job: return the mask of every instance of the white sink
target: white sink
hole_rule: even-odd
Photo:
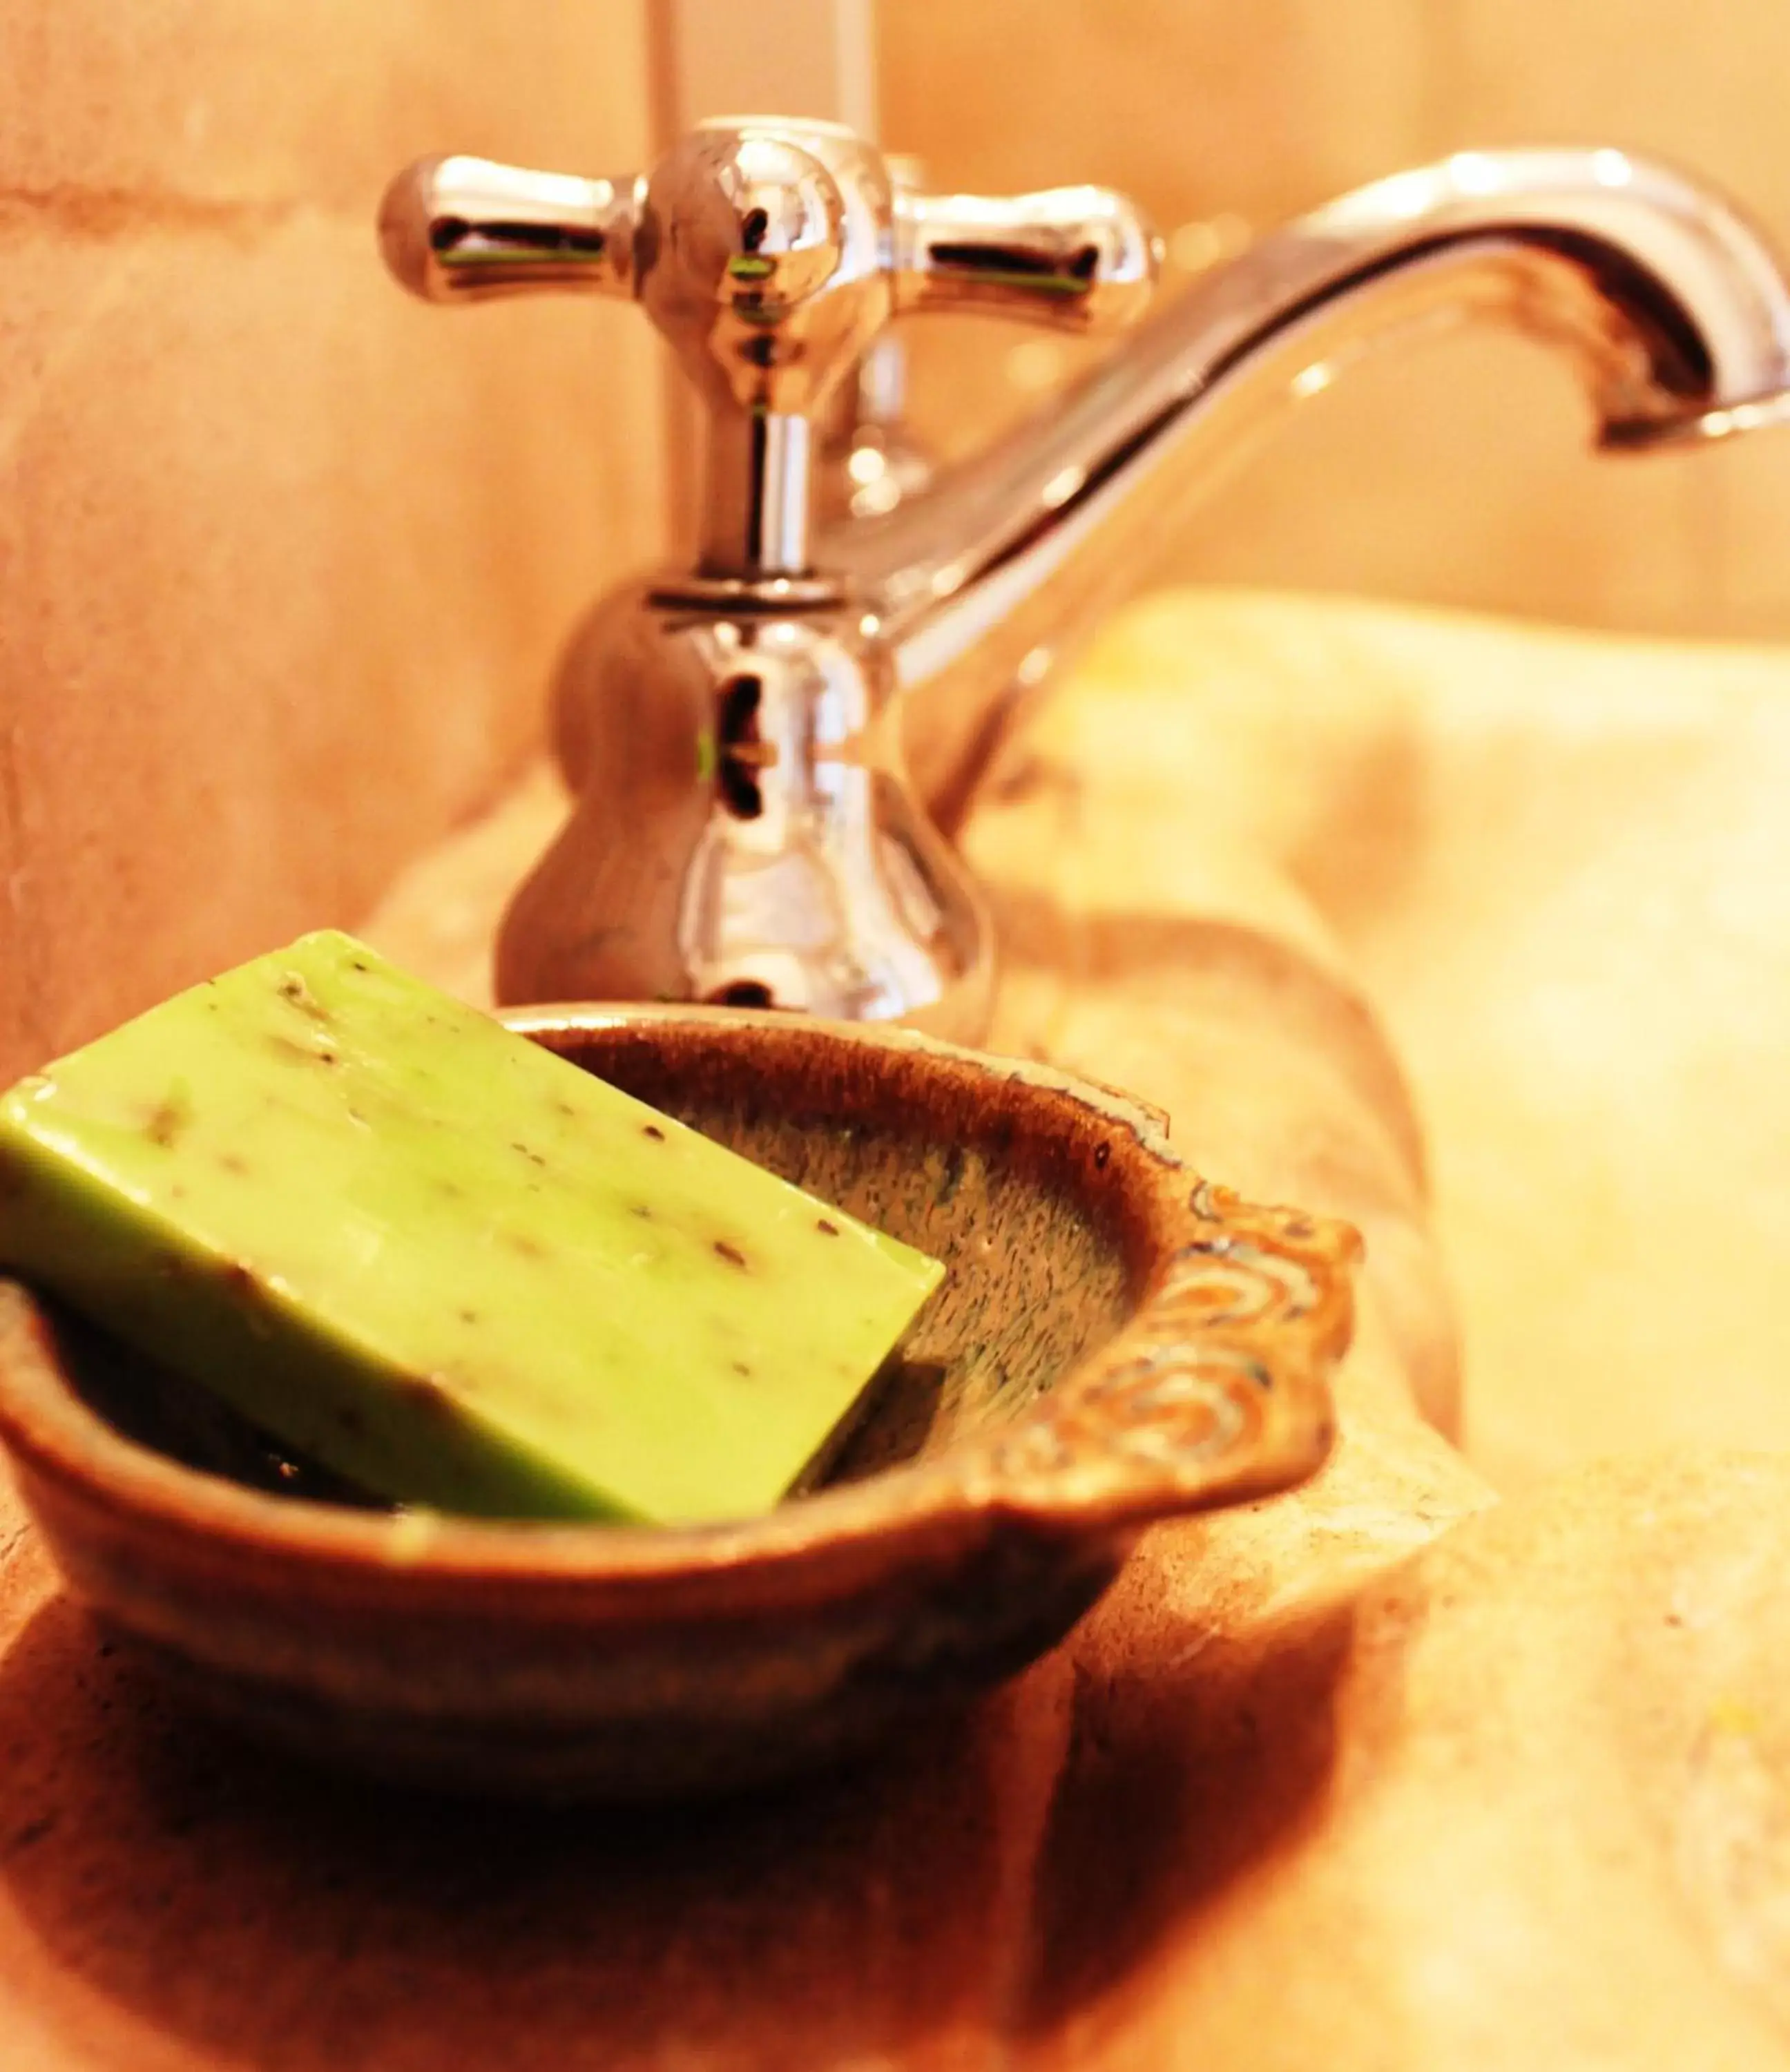
[[[1699,1445],[1790,1447],[1790,651],[1634,642],[1349,601],[1192,591],[1153,599],[1110,628],[1040,734],[1043,756],[1082,790],[1069,819],[1091,831],[1104,813],[1126,822],[1059,870],[1093,871],[1111,935],[1158,910],[1198,911],[1204,884],[1255,879],[1247,900],[1268,932],[1340,960],[1381,1019],[1409,1079],[1429,1152],[1437,1228],[1460,1310],[1468,1453],[1501,1487],[1591,1455]],[[998,836],[981,857],[1002,869]]]

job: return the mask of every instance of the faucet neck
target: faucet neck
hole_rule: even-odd
[[[758,580],[801,578],[809,571],[813,453],[811,422],[802,414],[724,410],[710,416],[705,456],[705,485],[698,574],[705,578]]]
[[[925,761],[939,761],[941,728],[964,751],[988,734],[990,709],[1041,680],[1062,636],[1135,587],[1152,547],[1283,403],[1326,386],[1340,365],[1370,343],[1442,314],[1492,314],[1568,351],[1591,391],[1604,446],[1629,448],[1746,429],[1790,409],[1790,304],[1777,260],[1759,232],[1732,208],[1671,171],[1613,150],[1538,150],[1466,154],[1374,183],[1275,232],[1151,318],[1062,397],[890,514],[831,527],[817,542],[817,559],[845,575],[882,617],[904,689],[940,691],[909,736]]]

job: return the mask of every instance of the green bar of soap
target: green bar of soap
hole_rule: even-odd
[[[172,999],[16,1086],[0,1100],[0,1262],[209,1387],[272,1433],[379,1494],[470,1513],[688,1522],[749,1515],[774,1504],[822,1449],[941,1277],[938,1263],[846,1216],[400,971],[347,935],[315,934]]]

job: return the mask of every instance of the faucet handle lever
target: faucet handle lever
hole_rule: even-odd
[[[982,310],[1083,332],[1104,332],[1125,327],[1141,314],[1151,298],[1160,265],[1161,246],[1144,214],[1123,194],[1085,184],[1004,199],[964,195],[922,195],[897,188],[893,198],[895,309],[898,312],[952,310]]]
[[[583,290],[627,298],[634,294],[642,183],[634,178],[594,179],[528,170],[460,154],[422,160],[398,176],[386,191],[378,221],[381,248],[390,272],[411,292],[431,302],[452,303],[545,288]]]
[[[379,225],[385,263],[402,285],[427,301],[450,304],[546,288],[593,291],[635,301],[672,347],[707,407],[706,479],[694,590],[773,589],[778,599],[837,596],[838,579],[811,566],[811,518],[817,422],[894,314],[904,310],[989,309],[1081,331],[1115,328],[1142,312],[1155,282],[1157,244],[1142,215],[1123,196],[1086,186],[1005,199],[917,195],[872,145],[834,123],[746,116],[708,120],[674,142],[647,175],[608,180],[532,171],[461,154],[424,160],[397,177],[384,196]]]

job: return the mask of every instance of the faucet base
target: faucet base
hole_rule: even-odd
[[[992,933],[983,900],[909,787],[901,754],[891,671],[872,622],[848,609],[779,610],[754,600],[729,610],[640,582],[611,595],[586,622],[563,663],[555,693],[555,743],[577,802],[569,821],[511,903],[499,933],[495,982],[500,1002],[652,998],[796,1009],[831,1019],[900,1021],[963,1042],[986,1034],[994,996]]]

